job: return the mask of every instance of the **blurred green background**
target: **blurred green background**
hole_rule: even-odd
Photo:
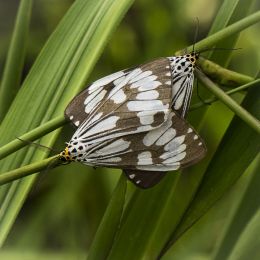
[[[35,259],[35,252],[44,252],[43,259],[47,256],[51,259],[81,259],[90,244],[107,205],[112,191],[120,175],[120,170],[102,169],[95,169],[75,163],[43,172],[39,177],[37,182],[19,215],[0,255],[1,259],[11,259],[10,255],[16,253],[25,259]],[[155,58],[173,55],[178,50],[185,48],[193,43],[197,16],[200,22],[198,40],[205,37],[222,2],[221,0],[174,0],[137,0],[126,15],[109,42],[86,84],[100,77],[125,68],[140,64]],[[182,247],[181,243],[177,244],[177,254],[175,259],[207,259],[213,251],[217,240],[221,235],[221,228],[225,223],[227,216],[231,214],[232,208],[244,185],[248,180],[248,176],[243,176],[224,198],[218,202],[222,210],[217,212],[214,206],[203,220],[203,225],[197,222],[195,231],[200,232],[200,240],[192,239]],[[23,78],[26,76],[36,57],[62,17],[73,2],[69,0],[35,0],[34,4],[25,64]],[[254,77],[260,67],[259,34],[259,26],[253,26],[241,34],[237,46],[243,49],[235,52],[234,50],[229,68]],[[2,73],[19,1],[10,1],[0,0],[0,76]],[[69,140],[74,130],[71,125],[65,126],[59,139],[54,147],[57,150],[63,150],[65,142]],[[233,114],[225,106],[218,104],[218,112],[217,117],[222,117],[223,122]],[[223,126],[214,124],[216,117],[209,123],[206,131],[219,132]],[[188,115],[192,121],[200,111],[198,110]],[[245,63],[245,56],[250,62]],[[252,9],[258,9],[255,5]],[[129,183],[129,189],[133,188]],[[39,254],[37,259],[41,259]]]

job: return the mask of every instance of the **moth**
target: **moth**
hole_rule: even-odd
[[[64,150],[60,154],[60,160],[66,162],[77,161],[90,166],[100,166],[118,168],[122,169],[130,181],[141,188],[150,188],[160,181],[168,171],[177,170],[192,165],[204,157],[206,150],[204,142],[185,119],[189,106],[192,93],[194,76],[193,72],[198,57],[197,53],[193,52],[187,55],[160,58],[137,67],[120,71],[107,76],[96,81],[80,93],[70,102],[65,111],[65,116],[78,128]]]

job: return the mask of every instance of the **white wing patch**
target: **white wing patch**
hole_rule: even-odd
[[[97,135],[98,133],[113,129],[114,128],[116,127],[116,124],[119,119],[119,117],[117,116],[111,116],[107,118],[103,120],[102,120],[92,127],[88,130],[89,131],[83,131],[88,128],[86,128],[84,122],[81,126],[75,133],[74,136],[78,137],[78,132],[80,132],[84,134],[81,134],[81,138],[83,139],[93,135]],[[86,132],[84,133],[82,132]]]
[[[161,159],[165,160],[171,157],[173,157],[185,151],[187,147],[186,144],[181,144],[176,150],[163,153],[160,157]]]
[[[143,144],[148,147],[154,144],[164,133],[165,132],[172,126],[172,121],[173,113],[171,113],[167,121],[159,128],[155,129],[152,131],[148,132],[145,136],[143,140]]]
[[[185,136],[183,135],[181,136],[179,136],[173,139],[168,143],[165,145],[164,150],[167,151],[172,151],[177,150],[178,147],[184,142],[185,138]]]
[[[122,161],[121,157],[113,157],[109,158],[99,159],[100,163],[109,165],[119,163]]]
[[[159,96],[159,95],[158,91],[152,90],[148,91],[145,91],[137,94],[136,99],[141,100],[153,100],[158,98]]]
[[[119,139],[106,146],[105,147],[98,150],[98,154],[103,155],[103,156],[106,155],[120,152],[125,150],[130,147],[130,142],[122,139]]]
[[[102,117],[103,113],[101,112],[97,114],[93,117],[88,120],[85,121],[87,122],[84,122],[85,127],[87,128],[97,121]]]
[[[147,151],[146,151],[144,152],[143,152],[139,154],[138,155],[138,160],[137,165],[152,165],[153,163],[152,156],[151,152]]]
[[[144,72],[143,73],[141,69],[138,69],[136,70],[140,70],[138,71],[142,73],[139,73],[139,75],[135,75],[133,78],[132,76],[129,82],[130,83],[138,82],[139,80],[139,82],[143,80],[146,81],[150,81],[149,76],[153,75],[152,74],[152,71],[149,70]],[[155,79],[158,77],[154,76],[152,77]]]
[[[142,111],[137,113],[137,117],[139,117],[140,121],[141,124],[144,125],[150,125],[154,122],[154,118],[155,114],[159,111],[154,110],[151,110],[147,111]],[[168,114],[168,111],[164,111],[165,114]]]
[[[142,111],[142,110],[146,111],[152,110],[156,110],[158,111],[163,110],[168,108],[168,104],[164,105],[162,101],[158,100],[146,100],[144,101],[129,101],[127,104],[128,109],[131,111]]]
[[[113,100],[115,104],[119,104],[123,103],[126,99],[127,97],[122,89],[118,90],[115,94],[111,96],[111,100]]]
[[[169,158],[163,161],[163,164],[170,165],[177,163],[179,165],[181,160],[184,159],[185,155],[186,157],[186,152],[181,152],[183,153],[176,154],[176,155]]]
[[[161,170],[164,168],[168,170],[177,170],[180,165],[180,161],[185,158],[186,154],[185,149],[186,151],[186,145],[183,145],[185,139],[185,135],[176,136],[176,130],[170,126],[172,126],[172,119],[174,115],[172,112],[165,124],[158,128],[151,131],[146,134],[143,140],[144,145],[149,147],[155,144],[157,146],[164,146],[164,152],[159,156],[162,160],[161,165],[155,165],[155,167],[151,167],[151,164],[148,168],[145,166],[138,166],[138,169],[150,171],[156,171]]]
[[[90,113],[92,111],[98,106],[105,96],[107,92],[106,90],[98,89],[96,90],[98,91],[93,92],[90,96],[88,96],[84,103],[86,105],[85,107],[85,111],[86,113]],[[90,98],[91,95],[92,95],[95,94],[95,96]],[[99,93],[96,93],[97,92]]]
[[[164,145],[172,140],[176,135],[176,130],[174,128],[170,128],[166,130],[167,131],[163,133],[161,137],[157,140],[156,145],[160,146]]]
[[[157,76],[153,75],[146,78],[140,80],[133,83],[130,88],[133,89],[137,88],[139,92],[144,91],[155,89],[159,86],[163,84],[157,80],[156,82]]]
[[[114,73],[104,77],[96,81],[88,88],[89,94],[90,94],[98,88],[103,88],[103,87],[111,82],[116,79],[124,75],[124,72],[123,71],[119,71],[119,72]]]

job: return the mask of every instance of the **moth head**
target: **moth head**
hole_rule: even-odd
[[[75,139],[75,138],[68,143],[67,142],[67,147],[61,152],[59,156],[60,156],[59,159],[64,162],[68,162],[77,161],[81,162],[84,158],[87,149],[87,145],[84,144],[78,140]]]
[[[193,69],[196,65],[196,63],[199,58],[199,53],[194,51],[193,51],[189,54],[185,55],[186,59],[186,61],[190,63],[191,65],[192,63]]]
[[[68,145],[59,155],[58,159],[64,163],[69,163],[74,160],[72,158],[71,155],[71,154],[69,150]]]
[[[196,63],[199,57],[199,53],[198,53],[194,51],[194,52],[180,56],[170,57],[170,59],[172,70],[172,75],[174,76],[178,75],[191,77],[193,73],[195,66],[196,68]]]

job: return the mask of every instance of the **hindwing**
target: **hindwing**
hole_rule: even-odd
[[[145,171],[128,169],[124,169],[123,171],[129,180],[137,186],[144,189],[153,187],[155,185],[160,182],[163,177],[167,175],[165,174],[168,172],[158,171]]]

